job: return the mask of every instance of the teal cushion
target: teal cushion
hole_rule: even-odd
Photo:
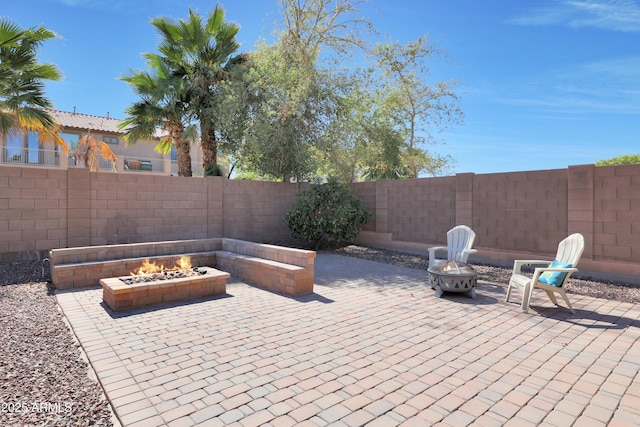
[[[539,276],[538,281],[552,286],[560,287],[562,284],[567,274],[566,272],[555,272],[547,271]],[[554,260],[549,266],[549,268],[569,268],[573,267],[572,264],[567,264]]]

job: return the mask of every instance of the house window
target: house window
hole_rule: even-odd
[[[69,148],[69,149],[73,151],[77,146],[77,144],[81,136],[80,134],[72,133],[59,133],[59,135],[67,144]]]
[[[119,142],[118,138],[113,136],[104,136],[102,141],[108,144],[118,144]]]
[[[177,161],[177,151],[174,145],[171,149],[171,160],[173,161]]]
[[[5,161],[12,163],[14,162],[17,163],[24,162],[25,153],[23,147],[23,134],[19,132],[10,132],[7,136],[6,146],[5,150]]]
[[[37,164],[41,163],[40,154],[40,144],[38,140],[38,135],[34,132],[29,132],[27,139],[26,153],[26,157],[25,162]]]
[[[75,165],[76,158],[74,152],[77,150],[78,142],[81,136],[80,134],[63,132],[58,134],[66,143],[69,149],[70,165]]]

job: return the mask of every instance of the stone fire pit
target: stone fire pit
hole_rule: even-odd
[[[103,289],[103,300],[113,311],[118,311],[164,303],[222,294],[226,293],[226,281],[231,274],[208,267],[194,267],[186,274],[175,270],[145,275],[101,279],[100,283]]]

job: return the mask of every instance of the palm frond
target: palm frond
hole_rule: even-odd
[[[157,143],[155,147],[156,152],[157,152],[164,155],[170,153],[173,146],[172,140],[169,138],[164,138]]]

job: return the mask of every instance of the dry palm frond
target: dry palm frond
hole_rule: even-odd
[[[82,165],[85,165],[90,171],[94,172],[99,170],[99,162],[100,158],[114,162],[118,159],[106,142],[101,141],[97,141],[94,137],[88,134],[80,138],[74,151],[78,162]]]

